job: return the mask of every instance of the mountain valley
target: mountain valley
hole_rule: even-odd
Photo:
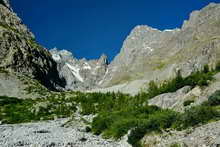
[[[211,3],[200,10],[193,11],[190,15],[189,20],[185,20],[181,28],[170,30],[159,30],[146,25],[136,26],[125,40],[119,54],[110,62],[105,54],[101,55],[99,59],[90,60],[84,59],[78,59],[69,51],[55,48],[49,50],[37,43],[34,34],[24,25],[22,21],[12,9],[8,0],[0,0],[0,146],[5,147],[29,146],[78,147],[152,147],[156,146],[161,147],[217,147],[220,142],[220,23],[220,3]]]

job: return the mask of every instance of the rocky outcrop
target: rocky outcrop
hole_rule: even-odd
[[[12,10],[11,6],[10,5],[9,0],[0,0],[0,4],[1,4],[11,10]]]
[[[72,53],[66,50],[59,50],[55,48],[56,49],[49,50],[52,55],[53,59],[57,62],[59,74],[60,74],[60,77],[64,78],[67,82],[65,88],[65,89],[70,90],[87,90],[99,87],[102,83],[103,79],[105,76],[107,72],[108,61],[107,60],[107,56],[103,55],[98,60],[94,60],[78,59],[73,56]]]
[[[206,87],[200,87],[198,86],[192,89],[191,88],[190,86],[186,86],[180,89],[175,92],[171,93],[165,93],[157,96],[149,100],[148,99],[148,104],[151,105],[155,105],[164,109],[171,109],[176,111],[183,112],[184,111],[186,107],[189,107],[201,104],[202,102],[207,101],[209,96],[210,96],[215,92],[220,89],[220,73],[219,73],[214,76],[214,81],[213,81]],[[189,106],[184,106],[184,102],[187,102],[185,101],[190,101],[192,102]]]
[[[213,122],[196,128],[192,128],[187,130],[181,131],[171,131],[165,132],[161,134],[156,134],[146,135],[142,140],[143,145],[149,147],[166,147],[174,145],[181,147],[218,147],[220,143],[220,121],[216,121],[218,122]]]
[[[57,64],[52,58],[48,50],[36,43],[34,36],[22,22],[20,18],[8,8],[9,4],[7,0],[3,0],[4,4],[0,2],[0,68],[6,70],[10,72],[14,72],[31,77],[40,81],[44,85],[49,88],[54,90],[56,88],[61,86],[65,84],[65,81],[60,79],[56,68]]]
[[[121,51],[109,66],[109,71],[104,80],[102,85],[105,87],[109,87],[120,84],[127,83],[126,85],[131,86],[133,81],[138,80],[147,80],[145,81],[156,80],[162,81],[174,77],[179,70],[183,76],[186,76],[193,72],[201,69],[205,64],[209,64],[213,68],[218,61],[219,63],[220,49],[220,29],[219,31],[220,23],[220,4],[212,3],[199,11],[195,11],[190,15],[190,19],[184,22],[182,28],[178,29],[161,31],[147,26],[138,26],[134,28],[124,42]],[[138,85],[136,91],[140,89]]]
[[[183,105],[184,101],[189,100],[190,100],[191,96],[188,96],[189,91],[191,91],[191,87],[190,86],[186,86],[182,88],[177,91],[172,93],[168,93],[162,94],[157,96],[152,99],[151,98],[148,102],[149,105],[155,105],[164,109],[175,109],[173,110],[178,109],[180,112],[180,110],[184,110],[183,107]],[[192,98],[194,98],[193,95]]]

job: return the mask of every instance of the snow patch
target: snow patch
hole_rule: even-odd
[[[175,30],[167,29],[163,31],[167,32],[173,32]]]
[[[132,41],[133,40],[137,39],[135,37],[131,37]]]
[[[175,29],[165,29],[164,32],[174,32],[179,31],[181,30],[177,28]]]
[[[87,69],[91,70],[91,66],[86,62],[84,66],[83,65],[83,69]]]
[[[98,84],[101,85],[106,77],[106,76],[108,73],[108,69],[107,69],[105,74],[102,80],[101,81],[100,80]]]
[[[61,59],[60,55],[54,54],[53,53],[52,58],[56,61],[61,60]]]
[[[154,50],[152,48],[147,45],[149,44],[144,43],[143,45],[144,49],[149,50],[151,52]]]
[[[79,71],[80,69],[73,66],[67,63],[66,64],[69,68],[69,70],[70,68],[73,74],[79,81],[84,82],[83,78],[80,76]]]

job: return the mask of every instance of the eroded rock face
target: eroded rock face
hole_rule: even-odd
[[[162,31],[146,26],[138,26],[134,28],[124,42],[121,51],[109,66],[109,71],[103,83],[104,88],[114,85],[141,79],[154,80],[160,80],[160,81],[176,76],[177,71],[181,71],[182,75],[186,76],[193,72],[201,69],[205,64],[209,64],[212,68],[219,61],[220,51],[220,4],[211,3],[200,11],[196,11],[191,14],[189,20],[185,21],[181,29],[167,30]]]
[[[193,99],[194,97],[187,93],[191,92],[191,88],[190,86],[186,86],[173,93],[168,93],[162,94],[157,96],[152,99],[151,98],[148,102],[149,105],[155,105],[164,109],[173,109],[177,111],[182,111],[184,110],[184,106],[183,105],[184,101]]]
[[[0,68],[5,69],[11,72],[15,72],[32,77],[42,82],[41,83],[49,88],[54,89],[62,85],[66,83],[60,79],[56,68],[56,64],[50,55],[49,51],[35,42],[34,36],[22,22],[20,18],[7,7],[5,6],[9,5],[8,1],[4,1],[5,5],[0,2]]]
[[[59,50],[55,48],[55,49],[50,50],[51,53],[53,58],[57,63],[58,65],[58,69],[60,76],[64,78],[67,82],[66,86],[64,87],[68,90],[87,90],[98,87],[102,84],[103,79],[107,72],[108,61],[107,60],[107,56],[103,55],[97,60],[76,59],[72,54],[72,53],[66,50]]]

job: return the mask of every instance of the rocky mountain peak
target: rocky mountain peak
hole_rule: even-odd
[[[60,74],[60,77],[65,78],[67,82],[66,89],[71,90],[86,90],[94,88],[100,87],[100,84],[107,70],[108,60],[107,61],[107,56],[103,54],[99,59],[95,60],[88,60],[84,58],[82,59],[78,59],[74,57],[72,53],[66,50],[60,50],[56,48],[53,49],[49,51],[52,55],[53,59],[57,62],[58,66],[58,70]]]
[[[145,25],[136,26],[125,40],[119,54],[115,58],[109,66],[107,75],[103,83],[103,85],[107,87],[118,84],[130,82],[124,89],[129,92],[130,86],[133,86],[138,83],[146,83],[150,80],[158,80],[156,79],[164,80],[175,76],[177,71],[180,70],[182,75],[185,76],[202,68],[206,64],[213,66],[219,61],[218,57],[220,52],[220,42],[219,38],[220,34],[220,4],[211,3],[203,9],[195,11],[191,13],[188,21],[185,21],[181,29],[174,29],[161,31]],[[139,84],[139,90],[141,84]]]
[[[108,57],[104,54],[102,54],[98,60],[98,63],[102,65],[108,65]]]
[[[192,27],[190,28],[195,28],[205,23],[207,23],[207,21],[217,21],[217,18],[218,20],[220,15],[219,12],[220,7],[219,4],[215,3],[210,3],[210,4],[200,10],[198,10],[194,11],[190,14],[189,19],[188,21],[184,21],[184,23],[182,27],[182,29],[186,29]]]
[[[72,53],[66,50],[60,50],[56,48],[52,49],[50,51],[51,55],[52,53],[52,57],[56,62],[60,62],[64,61],[68,62],[69,61],[74,60],[74,57]]]
[[[51,55],[48,50],[41,46],[35,41],[35,37],[29,30],[22,22],[20,18],[13,12],[9,8],[9,1],[1,1],[0,8],[0,39],[1,37],[0,46],[0,68],[13,72],[19,73],[31,77],[40,81],[41,83],[49,88],[54,89],[61,86],[66,83],[60,79],[58,73],[56,69],[56,62],[52,59]]]

